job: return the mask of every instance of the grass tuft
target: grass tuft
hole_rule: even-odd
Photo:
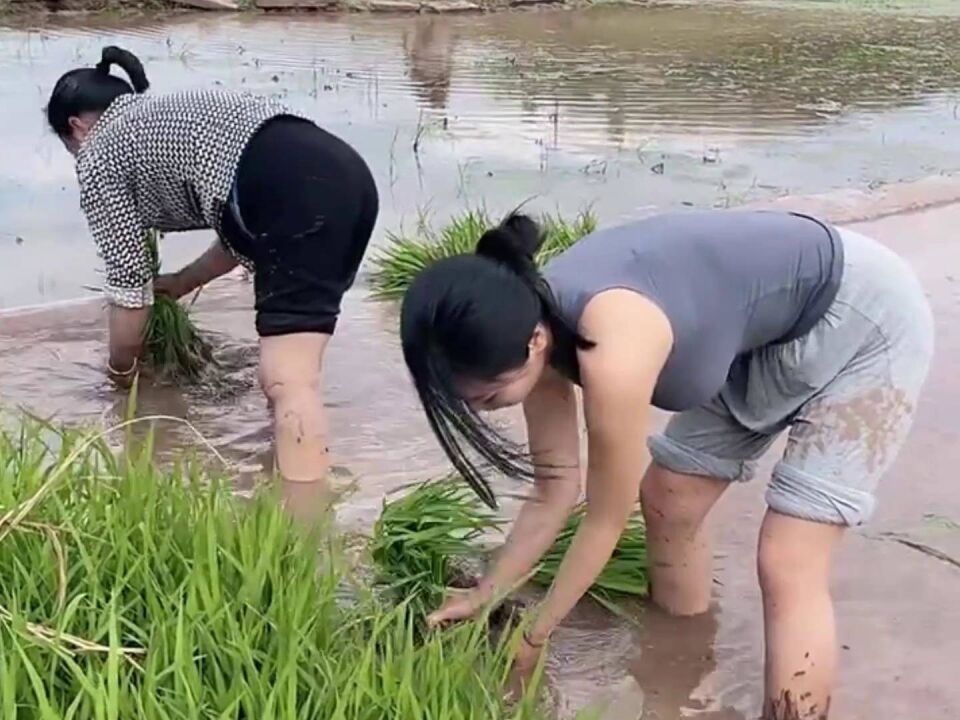
[[[417,635],[418,612],[407,602],[389,608],[372,593],[344,593],[352,578],[338,543],[326,532],[309,537],[292,523],[273,496],[262,492],[249,501],[239,501],[221,479],[186,457],[165,470],[154,465],[149,437],[140,450],[117,457],[100,437],[61,430],[29,420],[0,436],[0,718],[195,720],[214,718],[458,720],[535,720],[541,717],[531,695],[520,704],[508,707],[500,695],[517,639],[511,632],[495,641],[482,623],[465,623],[445,632]]]
[[[199,330],[190,316],[188,308],[176,300],[162,295],[156,295],[145,332],[145,361],[152,371],[165,380],[194,382],[200,380],[215,361],[212,346]],[[152,257],[154,277],[160,274],[160,261],[158,244],[160,237],[156,231],[150,231],[148,248]]]
[[[452,218],[439,229],[434,228],[425,216],[420,217],[414,235],[406,235],[401,232],[392,232],[388,234],[386,247],[374,256],[370,279],[374,297],[381,300],[393,300],[400,299],[416,275],[438,259],[473,252],[481,235],[495,224],[485,210],[468,209]],[[539,218],[547,237],[537,259],[541,265],[571,246],[577,241],[597,228],[597,218],[590,210],[584,210],[570,221],[548,213]]]

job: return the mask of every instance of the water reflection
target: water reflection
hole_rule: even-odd
[[[414,90],[421,103],[437,110],[445,110],[449,94],[453,69],[453,55],[456,42],[456,34],[449,22],[435,17],[426,17],[415,22],[412,31],[403,31],[403,45]]]
[[[185,14],[156,20],[130,19],[60,20],[45,26],[0,29],[0,69],[0,90],[6,103],[0,126],[5,145],[0,161],[0,266],[18,268],[0,283],[0,308],[82,296],[84,285],[98,285],[97,260],[80,212],[71,160],[44,127],[41,110],[50,88],[64,69],[94,62],[106,41],[127,46],[143,57],[155,92],[201,87],[240,88],[280,96],[356,146],[372,166],[383,197],[382,220],[374,242],[425,207],[442,216],[469,203],[500,212],[531,196],[544,209],[574,211],[590,203],[606,223],[633,216],[655,206],[727,206],[764,196],[905,179],[960,167],[960,111],[955,93],[960,81],[960,18],[931,18],[708,4],[501,14],[465,17],[278,16]],[[170,238],[163,252],[172,267],[189,259],[208,238],[188,242]]]
[[[718,627],[717,608],[713,606],[709,612],[695,617],[683,618],[672,617],[651,606],[644,615],[637,641],[638,657],[630,666],[631,673],[644,692],[643,720],[665,720],[669,718],[692,717],[714,720],[746,720],[745,716],[732,708],[715,707],[714,699],[716,690],[710,686],[711,676],[718,666],[714,650]],[[671,638],[667,644],[663,638]]]

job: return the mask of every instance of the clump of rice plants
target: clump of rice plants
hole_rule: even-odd
[[[497,521],[466,486],[454,476],[442,480],[426,482],[400,498],[384,504],[382,513],[375,527],[371,550],[379,579],[400,597],[409,597],[418,610],[426,613],[439,607],[447,587],[468,587],[469,579],[464,577],[456,561],[482,556],[484,550],[477,541],[487,532],[500,529],[502,522]],[[626,596],[645,597],[649,590],[645,527],[641,515],[635,514],[630,520],[616,547],[610,560],[589,590],[590,596],[611,609],[617,610],[616,601]],[[587,505],[581,504],[572,513],[552,546],[542,558],[530,580],[537,585],[549,586],[556,576],[562,561],[585,515]]]
[[[480,539],[487,533],[498,530],[501,524],[480,502],[476,495],[454,476],[424,483],[412,491],[390,502],[384,501],[382,512],[375,525],[370,548],[378,579],[393,597],[406,599],[421,616],[440,606],[448,586],[465,586],[469,582],[463,572],[462,563],[481,554]]]
[[[533,687],[521,703],[507,706],[500,691],[508,674],[516,636],[493,640],[484,625],[469,622],[443,633],[415,634],[417,618],[407,602],[388,608],[371,593],[355,593],[346,601],[343,589],[350,576],[338,544],[327,534],[307,534],[290,519],[269,493],[245,502],[238,499],[219,476],[186,459],[165,470],[152,464],[149,441],[140,452],[116,456],[98,436],[62,431],[27,420],[17,430],[0,432],[0,718],[116,720],[122,718],[206,720],[210,718],[339,718],[343,720],[540,720]]]
[[[145,362],[160,377],[176,381],[198,381],[214,361],[212,346],[199,330],[190,316],[188,308],[173,298],[158,294],[151,309],[145,333]],[[151,230],[148,234],[148,250],[151,255],[154,276],[160,275],[159,233]]]
[[[609,608],[619,596],[647,597],[649,590],[649,571],[645,527],[642,517],[637,513],[631,517],[610,559],[590,589],[589,595]],[[581,504],[572,513],[552,546],[542,558],[540,565],[532,579],[534,583],[548,587],[556,576],[563,558],[582,522],[586,512],[586,504]]]
[[[481,235],[495,223],[484,210],[468,209],[452,218],[439,229],[434,228],[426,217],[421,217],[413,234],[389,233],[386,248],[373,257],[373,267],[370,278],[374,296],[382,300],[393,300],[401,297],[417,274],[434,262],[443,258],[474,251]],[[597,219],[591,211],[586,210],[569,220],[556,215],[545,214],[540,219],[545,235],[545,242],[537,257],[539,263],[544,263],[596,229]]]

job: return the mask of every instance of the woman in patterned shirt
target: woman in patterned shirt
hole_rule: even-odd
[[[148,81],[139,59],[127,51],[108,46],[96,67],[75,69],[62,76],[54,88],[47,111],[50,125],[76,159],[82,207],[106,269],[105,293],[109,303],[109,373],[119,384],[129,384],[138,366],[145,326],[155,290],[179,298],[241,264],[254,273],[256,325],[260,339],[260,382],[273,413],[277,463],[290,495],[321,492],[328,465],[320,388],[322,357],[337,322],[342,296],[352,284],[379,213],[377,189],[366,163],[349,145],[271,99],[236,93],[199,91],[145,97]],[[203,255],[177,273],[153,279],[146,231],[179,231],[212,227],[219,237]],[[109,74],[114,63],[125,71],[131,83]]]

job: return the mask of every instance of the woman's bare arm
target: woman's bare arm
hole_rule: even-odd
[[[477,588],[486,599],[499,592],[508,590],[531,569],[552,544],[579,498],[581,489],[580,447],[576,397],[573,384],[548,367],[537,386],[524,403],[530,449],[536,468],[531,497],[524,502],[507,540],[490,571]]]
[[[132,309],[109,304],[107,311],[109,350],[108,373],[113,381],[123,387],[128,387],[133,381],[143,349],[145,330],[150,311],[149,307]]]
[[[648,460],[645,441],[648,430],[649,408],[654,387],[672,346],[672,332],[667,319],[655,305],[635,293],[624,290],[613,290],[598,296],[588,305],[581,323],[586,335],[597,342],[596,347],[580,353],[580,365],[583,381],[585,414],[588,431],[587,509],[585,517],[531,628],[530,636],[536,643],[546,638],[586,592],[606,565],[638,500],[640,481]]]
[[[203,254],[191,263],[176,273],[178,289],[182,296],[233,270],[238,265],[238,261],[227,249],[218,238]]]

